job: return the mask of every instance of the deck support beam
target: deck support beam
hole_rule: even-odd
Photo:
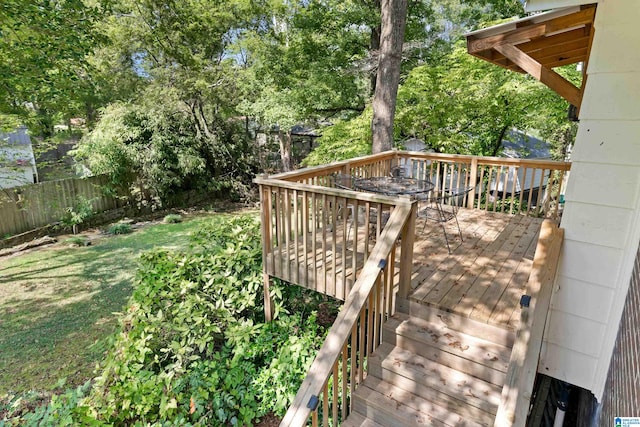
[[[267,273],[263,273],[264,302],[265,321],[271,322],[273,318],[273,307],[271,298],[270,293],[270,277]]]

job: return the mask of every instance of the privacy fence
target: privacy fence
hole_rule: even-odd
[[[78,209],[82,203],[91,203],[93,212],[98,213],[118,208],[126,205],[126,201],[122,200],[115,195],[105,191],[109,177],[102,175],[85,178],[76,178],[52,181],[0,190],[0,237],[18,234],[60,221],[70,210]]]

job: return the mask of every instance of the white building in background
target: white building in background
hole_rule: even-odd
[[[8,188],[30,184],[37,182],[38,178],[36,164],[31,140],[27,132],[27,128],[23,126],[12,132],[6,133],[0,133],[0,188]]]

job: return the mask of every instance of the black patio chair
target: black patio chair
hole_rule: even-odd
[[[435,190],[424,197],[421,201],[426,202],[428,206],[418,209],[417,216],[425,219],[425,223],[423,227],[423,232],[427,221],[432,220],[441,224],[449,254],[453,252],[451,248],[450,237],[447,231],[446,223],[453,220],[457,229],[457,233],[460,238],[460,242],[454,250],[461,245],[463,241],[463,237],[457,217],[460,200],[464,200],[465,197],[474,187],[461,187],[447,190]]]

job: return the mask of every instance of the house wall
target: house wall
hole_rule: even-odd
[[[565,196],[566,203],[561,225],[565,230],[565,240],[545,335],[539,371],[592,391],[597,399],[601,400],[640,237],[640,91],[640,32],[638,28],[640,9],[636,0],[600,1],[596,14],[595,33],[588,69],[588,78],[580,113],[580,123],[572,160],[572,169]],[[559,6],[562,1],[555,1],[551,6]]]
[[[640,335],[637,330],[640,323],[640,250],[637,255],[629,289],[624,308],[603,395],[598,426],[612,426],[614,417],[636,417],[640,415],[640,378],[638,374],[638,363],[637,358],[640,353]]]
[[[5,188],[10,188],[34,183],[34,172],[33,167],[29,165],[30,166],[22,166],[0,167],[0,189]]]

